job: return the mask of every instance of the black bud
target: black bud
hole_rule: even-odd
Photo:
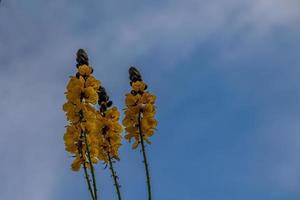
[[[82,65],[84,64],[88,65],[88,56],[85,50],[81,49],[80,48],[77,52],[77,56],[76,60],[78,64],[78,65]]]
[[[108,96],[104,87],[100,86],[99,88],[98,97],[99,97],[98,99],[98,103],[100,106],[100,111],[102,112],[106,111],[107,108],[111,106],[112,106],[112,101],[109,101],[109,96]]]
[[[142,80],[140,72],[134,67],[132,65],[129,69],[129,77],[132,82],[141,81],[142,81]]]
[[[135,96],[137,93],[135,90],[131,90],[131,94]]]
[[[111,107],[112,105],[112,101],[108,101],[107,103],[107,107]]]

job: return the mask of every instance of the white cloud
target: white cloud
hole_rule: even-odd
[[[97,63],[97,71],[109,85],[122,80],[121,78],[109,79],[104,74],[112,74],[118,70],[125,70],[133,59],[155,52],[155,59],[161,60],[161,66],[154,66],[160,70],[169,70],[178,62],[188,57],[192,51],[208,39],[217,35],[222,36],[223,32],[237,32],[244,30],[244,26],[253,25],[254,37],[250,37],[251,42],[261,31],[265,37],[273,27],[280,25],[294,26],[299,17],[299,3],[295,0],[278,1],[264,0],[256,0],[245,3],[237,0],[223,1],[219,0],[207,1],[170,1],[163,4],[150,6],[144,5],[134,10],[111,3],[106,7],[99,6],[99,10],[93,10],[89,13],[88,7],[71,1],[54,1],[43,4],[34,4],[26,2],[22,3],[12,0],[2,2],[0,9],[0,58],[4,64],[1,68],[0,81],[1,85],[0,120],[2,124],[0,152],[2,153],[0,157],[3,162],[0,173],[1,180],[6,183],[0,189],[0,199],[29,199],[33,200],[48,199],[51,188],[56,181],[57,162],[61,162],[62,146],[57,148],[63,129],[63,113],[59,110],[63,100],[63,90],[66,78],[74,62],[74,54],[77,48],[84,47],[88,49],[93,61]],[[289,168],[291,176],[282,175],[283,179],[289,184],[295,169],[289,165],[279,169]],[[95,26],[89,29],[84,25],[90,20]],[[121,17],[115,14],[123,8]],[[98,19],[99,15],[109,21]],[[295,157],[289,162],[293,164]],[[13,188],[18,188],[17,193]],[[109,13],[106,8],[114,14]]]

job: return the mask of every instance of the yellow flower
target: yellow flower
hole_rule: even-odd
[[[84,89],[84,94],[85,100],[87,103],[96,104],[98,100],[98,95],[96,90],[92,87],[88,87]]]
[[[78,156],[77,155],[73,162],[71,166],[72,170],[75,171],[79,171],[81,166],[82,163],[83,165],[84,161]]]
[[[78,128],[77,128],[73,125],[69,126],[67,126],[67,128],[66,132],[64,136],[65,145],[66,147],[66,151],[70,152],[71,153],[76,153],[78,149],[77,148],[77,144],[79,140],[80,134],[80,132]]]
[[[82,77],[78,79],[79,78],[73,77],[71,77],[67,86],[67,90],[66,94],[67,100],[75,104],[76,104],[80,103],[81,99],[81,97],[84,87],[84,79]]]
[[[98,158],[99,160],[103,160],[104,162],[108,162],[108,158],[107,153],[113,158],[117,159],[118,160],[119,159],[118,154],[119,147],[121,146],[121,142],[122,138],[121,134],[122,132],[122,127],[118,122],[120,114],[116,107],[112,107],[114,108],[107,109],[106,111],[102,111],[102,116],[103,117],[99,118],[101,122],[99,123],[100,127],[99,128],[100,132],[99,137],[100,137]]]
[[[111,120],[115,121],[119,120],[120,114],[117,109],[118,108],[114,107],[110,109],[109,109],[106,114],[107,118],[111,119]]]
[[[107,152],[106,149],[102,148],[101,149],[98,154],[98,159],[104,161],[104,162],[108,162]]]
[[[135,106],[138,102],[140,98],[140,95],[139,94],[135,95],[134,95],[130,93],[126,95],[126,97],[125,102],[126,106],[130,107],[131,106]]]
[[[136,149],[138,147],[139,141],[140,140],[135,140],[135,141],[132,146],[132,149]]]
[[[123,126],[125,126],[126,127],[131,125],[135,123],[135,121],[134,120],[127,117],[125,117],[122,122]]]
[[[72,123],[77,123],[80,119],[79,111],[77,106],[70,102],[68,102],[63,105],[63,109],[66,113],[67,119],[68,120]]]
[[[90,66],[81,63],[87,63],[87,55],[84,55],[81,51],[81,54],[77,54],[78,72],[76,76],[71,76],[67,85],[65,94],[67,101],[63,106],[63,109],[66,113],[67,118],[71,125],[66,126],[66,133],[64,134],[65,150],[72,154],[75,158],[72,164],[72,171],[79,171],[81,164],[87,162],[96,163],[98,160],[99,148],[99,144],[102,140],[98,137],[100,129],[99,119],[99,114],[93,105],[90,105],[98,102],[98,92],[100,85],[100,81],[95,79],[91,74],[93,70]],[[90,159],[86,154],[90,154]],[[86,167],[91,167],[88,163]]]
[[[80,75],[85,76],[87,76],[91,74],[92,72],[92,68],[90,66],[86,65],[82,65],[78,67],[78,73],[79,71]]]
[[[143,93],[143,94],[141,98],[141,103],[146,104],[154,104],[156,99],[156,96],[149,93],[150,92],[147,92]]]
[[[155,108],[155,103],[156,97],[145,90],[146,84],[142,81],[135,81],[131,78],[132,84],[132,88],[136,93],[132,92],[126,95],[125,101],[126,107],[125,112],[125,116],[122,122],[125,127],[126,134],[124,138],[130,142],[134,138],[134,142],[132,146],[133,149],[137,148],[139,144],[141,139],[141,134],[146,142],[150,144],[149,137],[152,136],[157,125],[157,122],[155,118],[156,109]],[[139,125],[139,116],[140,118],[141,132],[140,134]]]
[[[74,104],[70,102],[65,102],[67,103],[63,104],[63,109],[66,113],[67,112],[73,111],[75,106],[74,105]]]
[[[97,91],[99,89],[101,82],[93,77],[91,74],[86,80],[85,85],[85,87],[91,87],[95,90]]]
[[[143,128],[148,129],[153,129],[157,126],[157,122],[156,119],[155,119],[151,117],[147,118],[142,118],[141,122],[143,126]]]
[[[91,134],[99,132],[98,125],[96,120],[89,120],[85,122],[81,122],[80,127],[81,125],[81,129],[89,134]]]
[[[137,82],[133,82],[132,85],[133,90],[138,91],[136,92],[141,91],[143,92],[145,90],[145,86],[146,86],[144,82],[140,81],[135,81]]]
[[[81,107],[82,115],[82,119],[86,121],[92,120],[96,120],[97,116],[97,112],[95,108],[89,104],[85,104],[87,103],[83,104],[82,109]]]
[[[156,113],[155,106],[152,104],[147,104],[144,106],[143,113],[143,117],[145,118],[154,117],[155,113]]]
[[[85,82],[83,78],[82,77],[78,78],[73,76],[70,76],[70,79],[67,85],[67,89],[68,91],[73,89],[74,88],[78,87],[83,88],[84,86],[84,82]]]

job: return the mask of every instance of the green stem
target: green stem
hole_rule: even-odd
[[[87,154],[90,166],[90,168],[92,176],[93,185],[94,191],[94,196],[95,200],[98,200],[97,195],[97,191],[96,180],[95,176],[94,169],[91,158],[90,153],[89,146],[87,142],[86,132],[84,132],[84,139],[85,141]]]
[[[80,147],[78,145],[78,151],[80,155],[80,158],[83,159],[83,157],[84,156],[84,161],[83,166],[86,180],[88,187],[89,190],[92,198],[92,200],[96,200],[94,195],[90,181],[89,175],[87,170],[86,163],[85,155],[84,155],[83,155],[82,148],[82,142],[81,144]],[[82,137],[83,139],[84,137],[87,148],[87,152],[89,152],[88,146],[87,144],[86,135],[84,131],[82,129],[81,132],[80,137],[80,141],[81,143],[82,141]],[[80,113],[80,124],[82,121],[82,110],[78,113]]]
[[[119,200],[121,200],[122,199],[120,191],[120,186],[117,179],[118,179],[118,178],[114,169],[111,157],[109,152],[107,153],[108,155],[110,168],[112,176],[114,180],[114,183],[118,197]]]
[[[89,175],[87,171],[87,168],[85,163],[83,163],[83,166],[85,175],[86,181],[88,185],[88,188],[90,192],[92,199],[92,200],[96,200],[94,198],[94,196],[91,185]]]
[[[146,173],[147,183],[148,196],[148,200],[151,200],[152,199],[151,192],[151,187],[149,171],[148,163],[146,154],[144,140],[142,132],[141,114],[139,111],[138,120],[139,134],[141,139],[142,153],[143,153],[144,163]]]
[[[86,180],[88,187],[88,189],[91,195],[92,199],[93,200],[94,200],[94,196],[91,185],[89,175],[87,171],[86,164],[84,160],[83,166]],[[82,150],[78,145],[78,151],[80,155],[81,160],[83,157]],[[79,136],[82,137],[82,136],[83,135]]]

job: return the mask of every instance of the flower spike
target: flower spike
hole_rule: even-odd
[[[130,84],[132,88],[131,92],[126,95],[125,102],[126,106],[125,111],[125,117],[123,120],[123,124],[127,133],[125,137],[129,142],[134,138],[134,142],[131,148],[136,149],[141,143],[141,147],[143,155],[147,182],[148,195],[148,199],[151,200],[151,188],[148,162],[146,154],[145,146],[145,142],[150,143],[149,138],[152,136],[157,125],[157,122],[155,118],[156,109],[155,104],[156,97],[147,91],[147,85],[143,82],[142,77],[139,71],[134,67],[129,67],[129,74]]]
[[[112,106],[112,101],[109,100],[109,97],[104,87],[100,86],[98,91],[98,95],[99,113],[100,131],[98,136],[101,142],[99,142],[99,152],[98,159],[103,160],[105,164],[109,165],[109,169],[111,170],[111,174],[113,178],[118,198],[119,200],[123,199],[121,197],[120,187],[117,175],[115,170],[113,164],[115,160],[119,160],[118,152],[121,145],[122,135],[121,137],[122,128],[118,121],[119,121],[120,114],[117,108]]]
[[[97,112],[94,106],[98,102],[98,97],[97,93],[100,86],[100,81],[95,79],[92,74],[94,70],[89,66],[87,53],[82,49],[78,49],[76,61],[77,61],[77,71],[76,76],[71,76],[67,86],[66,96],[67,102],[63,105],[63,109],[66,113],[67,120],[70,121],[64,136],[66,151],[72,154],[75,158],[71,166],[73,171],[79,171],[82,165],[85,175],[89,191],[93,200],[97,200],[97,190],[94,170],[94,166],[92,166],[98,162],[98,147],[95,135],[97,132],[97,121],[96,114]],[[89,176],[88,169],[90,170],[93,184],[93,188],[92,188]]]

